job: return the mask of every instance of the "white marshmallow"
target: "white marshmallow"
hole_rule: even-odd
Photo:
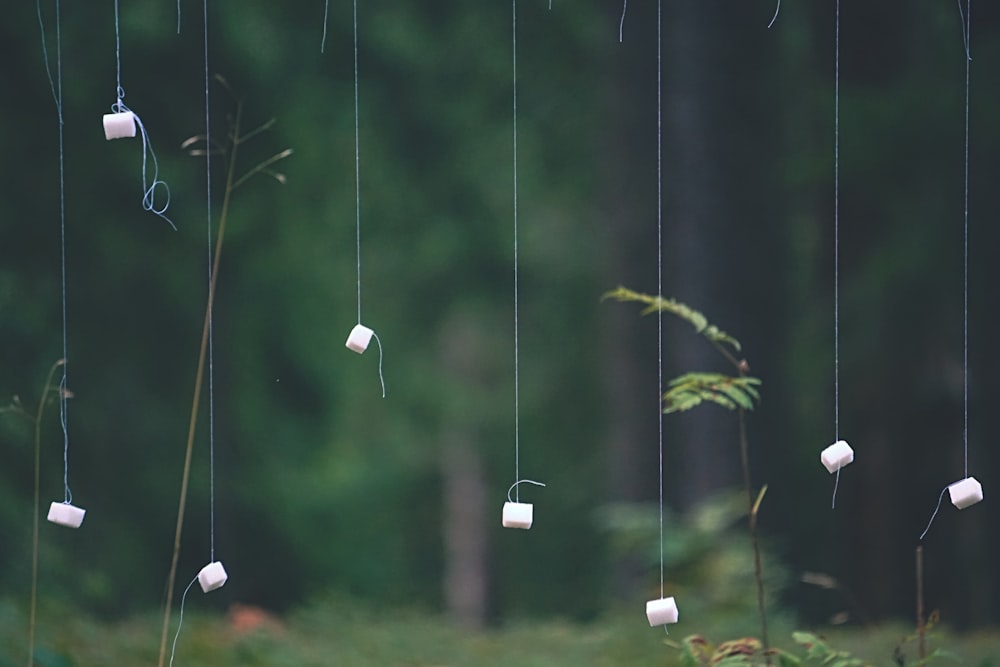
[[[503,527],[509,528],[530,529],[533,521],[533,505],[525,503],[506,502],[503,507],[502,522]]]
[[[72,528],[79,528],[83,522],[86,511],[71,504],[67,503],[52,501],[47,517],[47,520],[53,523]]]
[[[373,330],[358,323],[351,331],[345,344],[347,348],[360,354],[366,350],[374,333]]]
[[[214,561],[202,568],[198,575],[198,580],[202,590],[206,593],[221,587],[226,583],[228,576],[221,562]]]
[[[853,462],[854,458],[854,451],[845,440],[840,440],[824,449],[821,455],[821,462],[830,474],[837,472],[841,468]]]
[[[103,115],[103,122],[106,138],[108,140],[136,136],[136,126],[134,114],[130,111]]]
[[[674,597],[670,597],[647,601],[646,606],[646,613],[650,626],[653,627],[660,625],[672,624],[678,622],[678,611]]]
[[[953,504],[959,509],[963,509],[982,501],[984,496],[980,482],[973,477],[969,477],[949,485],[948,490]]]

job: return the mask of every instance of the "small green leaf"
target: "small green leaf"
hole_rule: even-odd
[[[753,657],[760,653],[762,646],[761,642],[753,637],[746,637],[721,643],[713,655],[712,665],[744,665],[753,664]]]
[[[664,413],[670,413],[686,411],[704,402],[712,402],[731,410],[741,407],[747,410],[752,410],[760,395],[755,386],[761,383],[759,379],[751,377],[733,377],[715,373],[688,373],[671,380],[668,391],[664,394]]]
[[[802,661],[796,656],[779,649],[775,650],[772,650],[772,654],[777,657],[779,667],[801,667]]]
[[[715,326],[709,324],[705,315],[674,299],[639,293],[620,286],[616,289],[603,294],[602,300],[613,299],[622,302],[636,302],[646,304],[646,308],[641,311],[642,316],[660,311],[672,314],[690,323],[697,332],[713,343],[729,345],[733,350],[738,352],[742,349],[739,341]]]
[[[682,665],[693,667],[697,667],[710,664],[713,648],[703,636],[699,635],[687,636],[683,641],[683,647],[680,656]]]

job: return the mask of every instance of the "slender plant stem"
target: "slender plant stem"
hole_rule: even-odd
[[[757,521],[759,502],[755,502],[751,484],[746,423],[746,410],[740,406],[739,411],[739,440],[744,486],[748,504],[748,522],[754,555],[755,579],[757,588],[758,610],[761,622],[761,638],[766,664],[771,665],[771,657],[769,643],[762,561],[759,543]],[[750,368],[745,359],[738,361],[723,348],[719,344],[714,344],[736,368],[741,378],[745,377]]]
[[[751,487],[748,454],[748,448],[745,410],[741,407],[739,411],[740,448],[745,490],[748,502],[749,529],[754,553],[755,579],[757,588],[758,608],[761,624],[761,639],[767,666],[772,664],[769,644],[762,562],[757,527],[757,516],[758,508],[754,500]],[[745,374],[741,366],[741,376]]]
[[[922,666],[926,659],[926,630],[923,583],[923,551],[922,546],[916,546],[916,587],[917,599],[916,601],[918,645],[918,651],[920,663]]]
[[[34,424],[34,439],[35,451],[34,474],[34,500],[32,554],[32,574],[29,624],[28,667],[34,667],[34,656],[37,604],[38,560],[39,545],[40,505],[40,451],[42,418],[49,393],[52,388],[52,379],[57,369],[65,363],[65,359],[60,359],[51,367],[41,394],[37,410],[32,420]]]
[[[204,321],[189,426],[176,526],[172,559],[167,584],[166,601],[161,636],[158,667],[163,667],[166,654],[166,649],[179,556],[190,474],[192,454],[203,383],[210,320],[214,305],[214,299],[230,199],[233,191],[233,183],[239,142],[239,131],[242,114],[242,103],[238,102],[230,142],[230,151],[225,192],[223,200],[213,259],[212,279],[209,286],[209,292]],[[212,150],[209,145],[205,150]]]

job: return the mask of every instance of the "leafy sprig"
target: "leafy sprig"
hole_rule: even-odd
[[[741,344],[737,339],[709,322],[704,314],[672,298],[643,294],[620,286],[614,290],[607,292],[602,299],[611,299],[623,302],[635,302],[647,304],[640,314],[646,315],[661,311],[672,314],[690,323],[698,333],[713,343],[728,345],[736,352],[741,352]]]
[[[664,412],[668,414],[690,410],[704,402],[711,402],[731,410],[741,408],[752,411],[761,398],[757,387],[761,384],[761,380],[754,377],[735,377],[717,373],[690,372],[682,375],[670,381],[669,388],[663,396]]]

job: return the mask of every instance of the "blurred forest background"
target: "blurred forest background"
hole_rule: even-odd
[[[233,197],[219,277],[215,321],[216,546],[231,580],[197,605],[224,609],[235,601],[285,612],[330,595],[442,612],[474,627],[516,617],[593,619],[619,606],[638,623],[656,589],[656,322],[633,306],[599,300],[616,285],[656,292],[656,5],[631,2],[619,44],[620,2],[518,3],[521,474],[549,485],[523,488],[536,513],[531,532],[502,530],[499,512],[514,474],[511,8],[509,2],[360,2],[361,216],[364,320],[382,339],[387,398],[381,401],[375,347],[358,357],[342,345],[356,318],[352,7],[331,2],[326,53],[320,53],[323,1],[214,0],[210,4],[210,65],[244,100],[244,130],[275,117],[273,129],[244,146],[241,171],[287,147],[295,153],[277,166],[288,183],[257,176]],[[913,551],[943,486],[963,477],[963,160],[965,63],[956,3],[907,0],[843,3],[841,33],[840,433],[858,453],[841,478],[837,510],[829,509],[833,482],[817,459],[834,437],[833,276],[834,2],[786,3],[770,31],[773,2],[664,2],[664,292],[696,308],[740,340],[764,397],[749,423],[754,484],[770,484],[760,517],[773,607],[808,624],[838,616],[860,623],[913,616]],[[116,98],[113,3],[62,3],[70,408],[70,483],[87,520],[77,532],[42,523],[39,593],[111,620],[153,611],[163,604],[206,293],[205,163],[180,147],[204,128],[201,4],[184,2],[179,36],[173,1],[122,0],[120,10],[123,101],[142,118],[172,194],[169,225],[140,208],[140,139],[105,142],[100,121]],[[998,328],[997,264],[1000,206],[1000,6],[977,2],[972,9],[969,331],[970,469],[985,487],[986,502],[959,513],[947,504],[925,541],[928,601],[953,627],[983,627],[999,621],[995,485],[998,456],[988,418],[1000,378],[989,335]],[[0,156],[0,404],[17,396],[31,408],[61,347],[57,118],[43,64],[35,2],[16,2],[0,24]],[[677,595],[687,630],[696,631],[724,610],[754,609],[752,575],[739,508],[729,500],[740,482],[735,414],[710,406],[666,419],[667,593]],[[31,425],[8,414],[0,419],[0,598],[23,608],[29,594],[33,473]],[[208,439],[202,410],[178,581],[188,581],[208,559]],[[665,376],[726,367],[687,324],[665,320]],[[56,410],[43,424],[42,503],[62,499],[62,456]],[[222,139],[236,104],[224,88],[212,85],[212,133]],[[801,582],[806,571],[839,581],[836,592]],[[214,202],[221,202],[225,160],[213,161]],[[50,53],[54,56],[54,7],[44,3]]]

